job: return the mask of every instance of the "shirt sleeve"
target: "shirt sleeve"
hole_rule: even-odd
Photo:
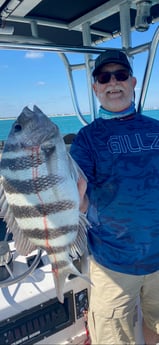
[[[86,127],[83,127],[79,132],[74,139],[72,144],[71,146],[70,153],[73,158],[78,164],[85,174],[88,179],[89,184],[90,183],[94,183],[95,177],[95,163],[93,155],[93,153],[90,142],[89,134]]]

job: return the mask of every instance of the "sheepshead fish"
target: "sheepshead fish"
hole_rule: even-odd
[[[87,278],[80,273],[76,268],[73,263],[72,257],[82,256],[86,250],[87,244],[86,230],[88,223],[84,215],[79,212],[79,195],[77,186],[77,182],[80,177],[86,179],[82,171],[71,157],[67,151],[62,137],[58,128],[38,107],[34,106],[33,112],[26,106],[22,112],[14,123],[12,127],[2,153],[1,168],[0,208],[6,222],[13,234],[17,251],[22,255],[27,255],[36,248],[40,247],[46,251],[51,262],[57,296],[60,302],[64,300],[63,291],[64,283],[67,276],[71,273],[75,275]]]

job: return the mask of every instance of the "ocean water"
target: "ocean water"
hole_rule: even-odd
[[[64,135],[70,133],[77,133],[82,126],[83,128],[83,125],[77,117],[78,116],[74,116],[70,115],[72,116],[62,116],[50,117],[50,118],[54,123],[58,125],[59,128],[62,135]],[[0,141],[5,141],[7,138],[12,125],[14,123],[15,119],[0,119]],[[89,123],[91,120],[91,119],[90,115],[84,115],[85,120]]]
[[[77,116],[71,116],[73,115],[69,116],[62,116],[50,117],[51,120],[58,125],[62,135],[64,135],[70,133],[77,133],[82,126],[83,128],[83,124],[80,121]],[[7,138],[12,125],[15,120],[16,119],[0,119],[0,141],[5,141]],[[159,109],[154,109],[156,110],[144,110],[143,113],[144,114],[151,117],[159,120]],[[90,115],[85,115],[84,117],[88,123],[91,122],[91,118]]]

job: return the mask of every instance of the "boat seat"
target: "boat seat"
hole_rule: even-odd
[[[64,143],[65,141],[66,148],[69,153],[70,149],[70,148],[74,138],[76,135],[75,133],[69,133],[63,136]]]

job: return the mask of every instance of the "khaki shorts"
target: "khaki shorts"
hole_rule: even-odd
[[[88,315],[88,322],[91,340],[92,340],[92,344],[117,345],[135,344],[134,326],[136,321],[136,306],[138,297],[140,297],[141,308],[146,325],[156,333],[159,334],[159,271],[148,275],[141,276],[124,274],[107,269],[99,265],[92,259],[90,261],[90,279],[94,285],[91,288],[90,305]]]

